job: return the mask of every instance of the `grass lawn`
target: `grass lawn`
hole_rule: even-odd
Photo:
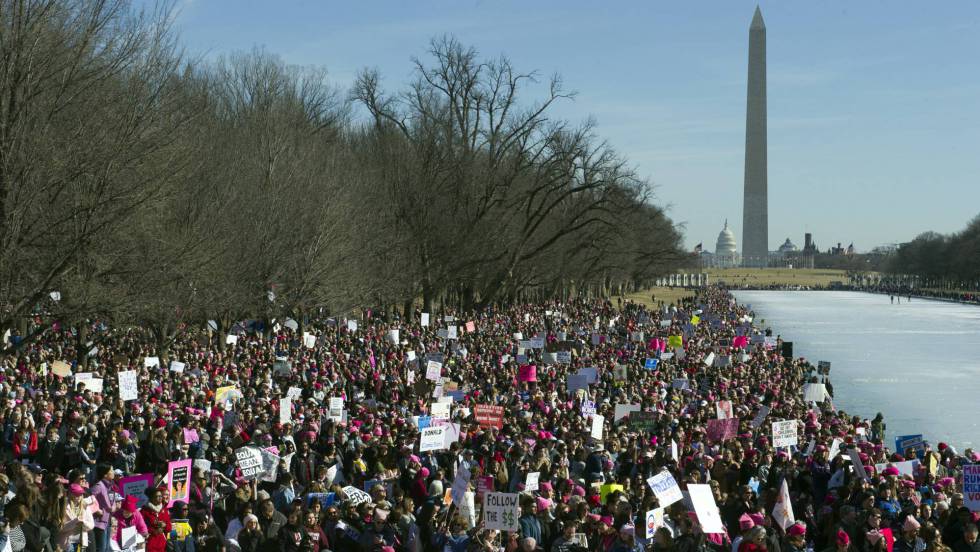
[[[704,270],[709,276],[709,283],[724,282],[732,286],[746,285],[763,287],[772,285],[820,287],[828,286],[832,281],[846,282],[846,275],[845,271],[825,269],[799,269],[777,268],[768,269],[748,268],[716,269],[712,268]],[[633,301],[653,308],[657,305],[650,297],[655,296],[657,302],[662,301],[668,304],[675,302],[682,298],[692,296],[693,292],[682,288],[655,287],[626,296]]]

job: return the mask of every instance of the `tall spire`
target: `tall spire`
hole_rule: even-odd
[[[750,26],[749,39],[744,178],[742,260],[744,266],[766,267],[768,263],[767,147],[766,64],[766,30],[761,11],[757,6]]]
[[[765,30],[765,24],[762,16],[760,7],[757,5],[750,27],[750,30],[754,30],[758,29]]]

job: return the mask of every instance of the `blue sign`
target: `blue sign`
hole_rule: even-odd
[[[656,370],[659,362],[659,360],[655,358],[646,358],[644,367],[648,370]]]
[[[913,449],[920,458],[925,450],[925,442],[922,434],[917,434],[915,435],[908,435],[896,437],[896,452],[904,456],[909,449]]]
[[[432,424],[432,416],[418,416],[418,429],[424,429],[430,427]]]

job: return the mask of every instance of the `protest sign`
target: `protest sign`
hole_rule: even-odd
[[[430,413],[433,419],[449,419],[451,416],[451,403],[441,401],[431,405],[430,409]]]
[[[200,441],[200,437],[196,429],[190,428],[183,428],[182,430],[183,440],[185,444],[192,444]]]
[[[51,371],[52,373],[60,377],[68,377],[71,373],[71,369],[69,365],[63,361],[57,360],[52,362]]]
[[[148,499],[145,494],[145,490],[153,484],[154,480],[154,475],[151,473],[147,474],[141,474],[125,477],[119,480],[120,493],[124,498],[128,496],[137,496],[137,506],[141,508],[144,505],[148,503]]]
[[[679,335],[673,335],[668,337],[668,346],[675,349],[680,349],[683,345],[683,336]]]
[[[536,365],[526,365],[519,367],[518,376],[518,382],[537,382]]]
[[[434,426],[420,430],[419,453],[434,450],[441,450],[445,448],[445,426]]]
[[[725,529],[721,519],[720,514],[709,484],[688,484],[687,487],[690,497],[692,503],[703,532],[707,534],[725,533]]]
[[[672,380],[671,388],[681,390],[686,389],[690,389],[690,383],[688,379],[684,378],[676,378]]]
[[[452,340],[458,340],[458,327],[454,325],[450,325],[446,330],[446,338]]]
[[[424,327],[428,327],[430,324],[430,314],[428,313],[423,312],[422,314],[421,312],[421,326]]]
[[[236,463],[242,474],[243,478],[249,481],[261,478],[263,471],[263,458],[261,449],[254,446],[247,446],[239,448],[235,451],[236,457]]]
[[[465,325],[466,332],[469,333],[474,333],[476,330],[475,322],[473,321],[468,321]]]
[[[291,397],[279,398],[279,420],[280,424],[287,424],[291,422],[291,418],[292,402]]]
[[[465,498],[465,494],[468,490],[469,484],[471,477],[471,472],[465,465],[461,465],[457,472],[451,488],[451,494],[452,500],[458,506],[462,504]]]
[[[190,480],[192,461],[191,459],[183,459],[185,460],[172,461],[168,463],[168,488],[170,498],[166,507],[171,508],[176,501],[188,502],[190,495]]]
[[[147,368],[160,367],[160,361],[159,357],[154,356],[149,358],[149,356],[144,358],[144,366]]]
[[[614,378],[619,381],[625,381],[628,377],[628,369],[627,365],[621,364],[617,364],[614,369]]]
[[[481,498],[488,492],[493,492],[494,486],[494,476],[483,476],[477,478],[476,483],[476,488],[477,496]]]
[[[664,526],[664,508],[660,507],[646,512],[646,539],[653,539],[657,529]]]
[[[917,434],[913,435],[906,435],[900,436],[895,438],[896,450],[899,454],[906,455],[910,450],[914,451],[918,454],[925,451],[925,442],[922,434]]]
[[[917,468],[922,464],[917,460],[909,460],[909,461],[882,463],[875,464],[875,471],[880,474],[883,470],[889,466],[895,467],[901,476],[905,476],[906,475],[914,477],[916,474]]]
[[[530,472],[525,476],[524,492],[530,492],[537,491],[539,487],[539,482],[540,472]]]
[[[588,377],[587,381],[590,385],[598,382],[598,369],[595,367],[583,367],[578,370],[577,375],[585,375]]]
[[[818,374],[829,375],[831,367],[831,361],[818,361]]]
[[[805,402],[813,402],[822,403],[828,394],[826,390],[825,384],[819,383],[808,383],[804,385],[803,396]]]
[[[678,462],[679,460],[679,448],[677,442],[671,439],[670,445],[671,449],[671,457],[673,461]]]
[[[703,363],[705,366],[709,366],[709,367],[713,365],[715,357],[715,353],[711,352],[704,358]]]
[[[733,417],[733,407],[731,401],[725,400],[716,402],[716,419],[727,419]]]
[[[604,416],[596,414],[597,415],[593,416],[590,435],[593,439],[601,441],[603,436]]]
[[[665,470],[651,477],[646,481],[656,496],[660,507],[665,508],[676,502],[681,500],[683,496],[678,484],[669,471]]]
[[[650,412],[638,411],[630,414],[628,421],[629,427],[633,430],[642,433],[642,432],[653,431],[656,425],[658,414],[657,412]]]
[[[751,429],[758,429],[763,424],[765,419],[768,415],[770,411],[770,406],[762,405],[756,415],[751,424]]]
[[[582,417],[587,419],[590,418],[596,414],[596,407],[595,402],[591,400],[585,399],[582,403],[580,410]]]
[[[342,492],[350,504],[355,507],[361,504],[371,502],[371,496],[366,492],[352,486],[347,486],[342,488]]]
[[[499,429],[503,428],[503,420],[504,410],[503,406],[478,404],[474,406],[474,415],[478,423],[484,427],[495,427]]]
[[[303,337],[303,343],[306,348],[313,349],[316,345],[316,336],[312,334],[304,332]]]
[[[631,412],[638,412],[641,410],[641,406],[638,404],[616,404],[614,410],[614,422],[617,422],[623,418],[628,417]]]
[[[232,345],[232,346],[236,345],[238,340],[238,336],[234,334],[228,334],[226,337],[226,344],[228,345]]]
[[[400,329],[392,329],[387,332],[387,339],[391,344],[396,346],[400,344]]]
[[[563,364],[571,364],[571,351],[558,351],[555,355],[556,362]]]
[[[119,389],[119,398],[124,401],[135,400],[138,398],[138,385],[137,372],[134,370],[118,372],[117,376]]]
[[[175,361],[171,361],[169,369],[173,372],[178,373],[183,373],[186,366],[185,363],[174,360]]]
[[[969,464],[963,466],[963,489],[964,505],[972,512],[980,512],[980,464]]]
[[[655,358],[646,358],[644,365],[645,370],[656,370],[659,362],[659,360]]]
[[[441,376],[442,364],[432,360],[428,360],[426,367],[426,379],[433,381],[438,381]]]
[[[600,485],[600,499],[601,503],[606,504],[610,495],[616,492],[625,492],[625,489],[623,485],[614,483],[609,483]]]
[[[707,439],[710,443],[718,443],[726,441],[733,438],[737,435],[739,424],[739,418],[726,418],[720,419],[708,420],[706,429]]]
[[[851,462],[852,468],[857,476],[863,480],[870,481],[870,478],[860,458],[860,451],[856,448],[851,448],[847,450],[847,454]]]
[[[798,444],[798,420],[787,420],[772,423],[773,447],[790,447]]]
[[[571,394],[580,389],[588,391],[588,376],[576,374],[572,374],[567,377],[567,392]]]
[[[519,530],[518,519],[520,515],[518,501],[518,493],[506,493],[486,492],[483,498],[483,511],[484,527],[489,530],[510,531],[515,532]]]

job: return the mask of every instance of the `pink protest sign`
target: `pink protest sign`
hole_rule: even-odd
[[[518,381],[522,382],[537,382],[536,373],[536,365],[527,365],[519,367]]]

